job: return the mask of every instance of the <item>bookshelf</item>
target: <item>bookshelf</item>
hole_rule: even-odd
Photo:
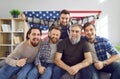
[[[28,27],[24,19],[18,18],[10,18],[8,19],[0,19],[0,57],[6,57],[9,53],[13,52],[14,49],[16,45],[17,45],[21,42],[25,40],[26,36],[26,33],[28,29]]]

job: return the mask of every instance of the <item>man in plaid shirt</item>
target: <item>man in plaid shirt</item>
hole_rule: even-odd
[[[91,44],[94,44],[95,52],[96,50],[96,55],[98,59],[94,60],[94,59],[93,57],[94,63],[93,61],[94,67],[95,67],[97,72],[96,71],[96,75],[97,79],[99,79],[98,76],[99,72],[98,71],[104,72],[111,73],[111,78],[109,79],[116,79],[120,78],[120,62],[116,62],[119,58],[120,60],[120,54],[118,52],[113,46],[108,39],[102,37],[96,36],[96,32],[95,25],[92,24],[88,22],[88,23],[85,24],[83,28],[85,33],[85,35],[84,39],[88,40]],[[109,52],[110,56],[108,58],[108,54]]]
[[[36,57],[35,64],[37,67],[36,69],[36,67],[29,73],[28,78],[29,79],[38,79],[38,75],[40,74],[40,79],[50,79],[52,75],[55,64],[54,63],[54,57],[57,47],[58,46],[56,46],[59,41],[60,35],[61,35],[61,31],[59,27],[58,26],[54,26],[52,27],[51,27],[49,31],[50,31],[49,34],[49,39],[41,43],[40,46],[38,55]]]

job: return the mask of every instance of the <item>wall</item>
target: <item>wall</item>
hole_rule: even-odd
[[[14,9],[20,9],[22,11],[31,10],[35,11],[33,10],[41,10],[39,11],[48,10],[60,10],[66,8],[64,9],[73,10],[101,10],[102,12],[102,13],[99,20],[98,19],[98,23],[97,30],[99,35],[104,36],[110,39],[111,42],[115,45],[116,45],[120,44],[120,39],[119,32],[120,34],[119,28],[120,30],[119,23],[120,19],[119,21],[120,15],[119,17],[120,11],[119,6],[120,0],[29,0],[29,3],[28,0],[0,0],[0,7],[1,5],[0,9],[1,13],[0,11],[0,18],[6,18],[11,17],[9,13],[9,10]],[[107,21],[104,21],[103,18],[107,17]],[[107,28],[106,30],[102,28]],[[99,2],[102,1],[104,2]],[[106,22],[106,24],[104,23]]]

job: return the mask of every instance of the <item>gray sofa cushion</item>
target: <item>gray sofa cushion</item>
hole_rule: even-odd
[[[75,76],[70,75],[69,73],[65,73],[62,77],[61,79],[81,79],[79,77],[79,73]],[[110,79],[111,74],[110,73],[100,72],[100,79]]]
[[[110,73],[100,72],[100,79],[110,79],[111,74]]]
[[[78,72],[75,76],[68,74],[70,73],[65,73],[62,77],[61,79],[79,79],[79,74]]]

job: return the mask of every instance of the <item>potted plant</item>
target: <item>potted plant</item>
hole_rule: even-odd
[[[20,11],[16,9],[12,9],[11,11],[10,9],[10,13],[13,17],[14,18],[18,18],[18,16],[19,16],[21,12]]]
[[[120,45],[116,45],[115,47],[118,51],[120,54]]]

